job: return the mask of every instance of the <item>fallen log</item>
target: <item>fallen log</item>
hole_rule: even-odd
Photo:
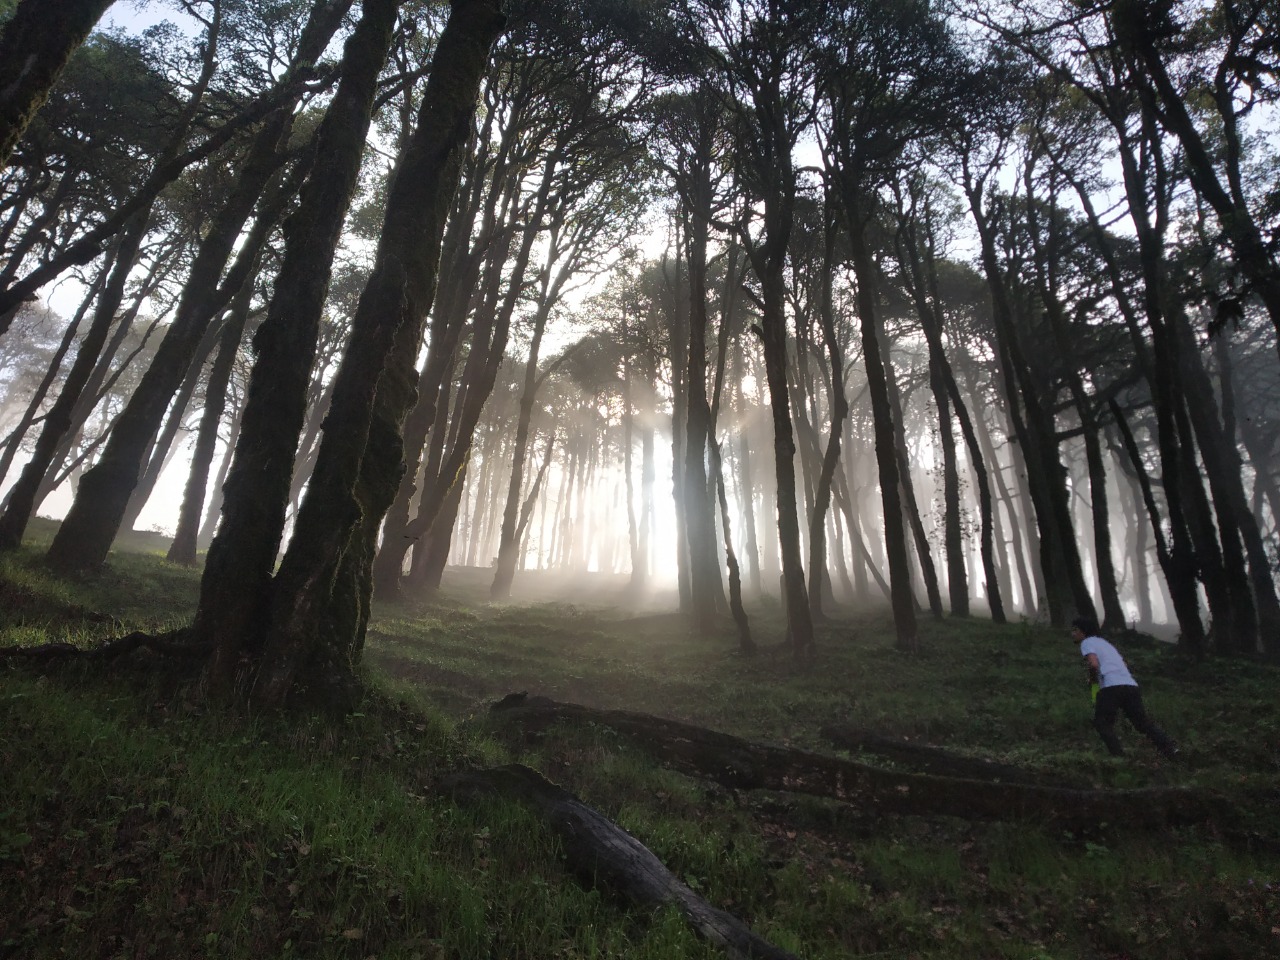
[[[586,883],[639,904],[675,906],[699,934],[737,960],[795,960],[794,956],[757,936],[740,919],[709,904],[673,875],[647,847],[606,817],[525,765],[511,765],[492,769],[455,774],[442,781],[442,789],[461,801],[494,794],[519,800],[538,812],[560,838],[570,867]]]
[[[604,725],[624,735],[675,769],[734,788],[785,791],[825,797],[856,805],[861,811],[903,815],[948,816],[978,820],[1043,820],[1068,829],[1094,830],[1104,824],[1149,827],[1212,821],[1221,825],[1231,812],[1221,798],[1187,788],[1156,788],[1121,790],[1088,790],[899,772],[803,750],[759,743],[700,727],[645,714],[597,709],[514,693],[494,705],[490,713],[498,722],[516,724],[533,736],[556,723]]]
[[[936,746],[890,737],[859,729],[847,724],[837,724],[820,728],[820,735],[830,743],[843,749],[865,752],[901,763],[912,768],[916,772],[959,778],[1045,786],[1070,787],[1074,785],[1062,779],[1009,764],[967,756]]]
[[[212,644],[185,642],[188,630],[180,629],[157,635],[137,631],[105,641],[92,647],[79,647],[66,642],[55,642],[31,646],[16,646],[0,648],[0,659],[19,659],[46,662],[64,660],[110,661],[143,649],[165,656],[191,658],[209,654]]]

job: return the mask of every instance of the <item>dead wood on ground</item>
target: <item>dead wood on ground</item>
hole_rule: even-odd
[[[13,659],[43,662],[78,660],[87,661],[110,661],[143,650],[169,657],[192,658],[208,655],[212,645],[186,642],[188,630],[181,629],[157,635],[136,631],[91,647],[81,647],[65,642],[55,642],[33,646],[20,646],[0,648],[0,660]]]
[[[671,873],[649,849],[605,816],[526,766],[512,765],[486,770],[460,773],[445,779],[442,787],[460,801],[490,795],[516,798],[538,812],[560,838],[570,867],[585,882],[639,904],[675,906],[701,936],[725,950],[730,957],[746,960],[795,960],[794,956],[758,937],[740,919],[707,903]]]
[[[964,755],[940,747],[877,734],[844,723],[822,727],[819,734],[834,746],[853,751],[861,751],[904,764],[917,772],[949,777],[1020,784],[1061,787],[1075,786],[1062,778],[1009,764]]]
[[[947,816],[978,820],[1044,820],[1066,828],[1093,830],[1103,824],[1144,827],[1226,820],[1229,812],[1223,799],[1185,788],[1156,788],[1121,790],[1087,790],[898,772],[808,751],[759,743],[700,727],[644,714],[597,709],[514,693],[493,706],[491,713],[499,722],[519,725],[528,734],[535,734],[556,723],[598,724],[623,734],[673,768],[732,788],[786,791],[842,800],[866,812],[906,815]]]

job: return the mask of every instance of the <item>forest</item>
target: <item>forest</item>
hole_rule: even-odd
[[[131,689],[149,729],[162,702],[200,730],[336,763],[344,737],[394,743],[387,762],[454,767],[449,803],[506,794],[605,845],[586,854],[598,878],[626,832],[548,780],[625,740],[669,775],[709,779],[717,804],[747,789],[810,793],[833,805],[800,818],[836,831],[838,805],[895,810],[941,850],[990,845],[956,824],[1039,817],[1095,862],[1121,843],[1095,827],[1133,827],[1147,859],[1165,856],[1148,827],[1197,831],[1184,857],[1221,856],[1217,879],[1275,874],[1280,718],[1274,700],[1280,637],[1280,7],[1266,0],[1036,0],[149,0],[0,0],[0,676],[10,692],[4,758],[15,763],[53,714],[23,714],[37,698],[129,727],[108,693]],[[643,894],[631,860],[612,882],[674,907],[697,934],[692,949],[571,942],[563,956],[844,956],[1211,955],[1220,923],[1183,905],[1108,938],[1049,935],[1069,917],[1022,918],[954,946],[919,924],[895,939],[819,933],[774,916],[758,936],[740,919],[766,907],[671,876]],[[981,686],[1056,684],[1050,662],[1079,671],[1066,634],[1076,617],[1095,622],[1148,677],[1200,772],[1104,766],[1092,737],[1046,759],[1033,741],[1063,734],[1083,707],[1054,701],[1038,725],[1007,691],[996,720],[946,697],[961,675]],[[0,823],[0,863],[52,863],[57,817],[11,799],[20,829]],[[373,956],[553,956],[549,943],[517,949],[494,932],[486,943],[386,941]],[[1280,880],[1236,920],[1237,950],[1280,953]],[[362,925],[309,934],[309,955],[369,956]],[[0,956],[59,955],[39,931],[0,926]],[[149,955],[119,939],[59,942],[102,956]],[[569,726],[571,760],[520,752]],[[225,954],[284,956],[284,932]],[[493,699],[491,742],[466,726]],[[979,894],[959,881],[934,918]],[[1175,955],[1177,910],[1200,924]],[[886,701],[863,687],[869,670],[885,670]],[[487,751],[520,761],[484,771]],[[718,693],[700,705],[693,679]]]

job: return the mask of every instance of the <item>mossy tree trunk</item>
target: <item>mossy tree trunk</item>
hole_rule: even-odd
[[[5,167],[24,130],[44,102],[50,89],[75,50],[81,45],[113,0],[22,0],[0,33],[0,170]]]
[[[401,0],[370,0],[344,49],[342,75],[334,97],[317,132],[316,159],[301,193],[299,205],[284,223],[284,253],[266,318],[254,339],[257,358],[250,380],[233,462],[226,480],[221,523],[207,556],[195,626],[197,634],[215,645],[210,670],[212,689],[228,693],[242,650],[259,648],[272,575],[282,535],[295,455],[305,416],[307,395],[334,251],[358,177],[378,76],[385,62]]]
[[[333,399],[315,469],[275,585],[266,647],[250,699],[259,708],[271,708],[290,700],[319,702],[341,709],[355,689],[355,663],[361,637],[351,626],[360,622],[370,587],[367,548],[399,486],[402,467],[401,430],[415,394],[414,360],[434,293],[444,225],[458,181],[461,152],[468,140],[480,82],[488,64],[490,48],[505,22],[496,0],[455,0],[446,26],[437,43],[415,130],[389,191],[386,215],[372,274],[355,313],[348,350],[337,372]],[[365,451],[395,451],[394,464]]]

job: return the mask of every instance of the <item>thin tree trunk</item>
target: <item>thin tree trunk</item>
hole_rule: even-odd
[[[5,478],[28,430],[37,419],[41,407],[62,366],[63,362],[73,343],[81,323],[95,300],[102,291],[114,262],[114,254],[103,266],[88,289],[77,310],[65,331],[62,340],[50,361],[45,374],[35,391],[26,409],[7,439],[3,454],[0,458],[0,482]]]
[[[911,652],[918,650],[919,642],[900,492],[900,469],[899,450],[885,359],[880,342],[876,310],[876,268],[863,233],[863,217],[857,208],[848,206],[847,213],[857,287],[857,302],[868,388],[872,406],[876,456],[880,486],[892,605],[898,649]],[[846,198],[846,205],[854,202],[855,194]]]
[[[143,212],[125,230],[115,251],[115,263],[97,304],[93,320],[78,349],[76,357],[56,401],[48,413],[31,458],[10,493],[8,503],[0,520],[0,549],[13,549],[20,545],[28,523],[37,506],[40,488],[53,463],[56,451],[73,425],[73,416],[85,388],[98,364],[102,350],[124,294],[125,284],[134,264],[148,225],[148,212]]]
[[[225,453],[221,460],[216,478],[214,480],[197,537],[197,549],[207,549],[213,539],[221,511],[223,500],[223,489],[232,460],[242,421],[243,403],[236,402],[229,427]]]
[[[177,313],[152,362],[114,426],[100,461],[83,476],[75,499],[47,554],[52,567],[63,572],[94,570],[102,565],[123,521],[130,498],[142,472],[145,453],[194,358],[208,325],[244,282],[249,265],[240,261],[220,285],[219,280],[242,228],[281,160],[277,150],[290,129],[291,115],[281,112],[264,124],[240,170],[234,191],[201,241],[190,270]]]
[[[231,305],[228,318],[223,327],[216,356],[206,383],[204,407],[179,514],[179,521],[166,558],[171,562],[186,566],[194,566],[196,561],[198,529],[203,511],[210,470],[217,443],[219,426],[225,409],[227,388],[249,316],[254,287],[251,279],[244,286]]]

